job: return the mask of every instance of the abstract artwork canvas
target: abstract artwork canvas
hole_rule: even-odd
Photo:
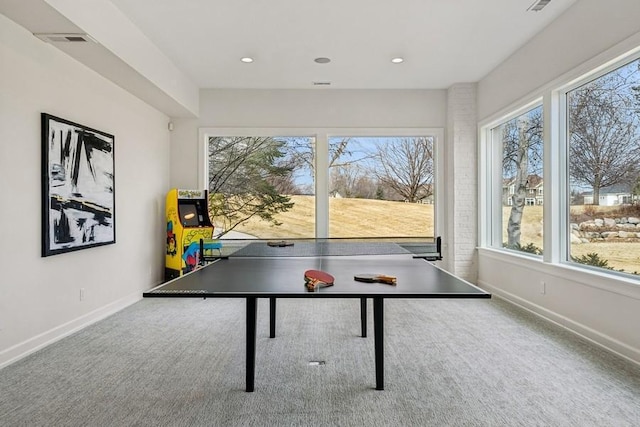
[[[44,113],[42,113],[42,231],[43,235],[42,250],[43,257],[87,248],[115,243],[114,136],[79,124]]]

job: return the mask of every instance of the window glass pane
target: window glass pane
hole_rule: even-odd
[[[577,88],[567,93],[569,190],[569,213],[570,261],[597,267],[634,274],[640,274],[640,208],[638,204],[640,187],[640,60],[636,60]]]
[[[539,106],[492,129],[492,142],[502,148],[502,216],[501,220],[502,240],[497,246],[529,253],[541,255],[543,250],[542,228],[543,224],[543,172],[542,107]]]
[[[209,179],[209,208],[212,221],[216,228],[214,234],[230,238],[256,237],[260,238],[297,237],[315,237],[315,213],[314,176],[313,171],[315,139],[311,137],[210,137],[208,143]]]
[[[337,136],[329,138],[329,237],[434,237],[434,136],[404,137],[347,137]]]

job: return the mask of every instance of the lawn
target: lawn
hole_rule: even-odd
[[[331,198],[329,202],[329,227],[330,237],[416,237],[433,236],[433,205],[376,200],[365,199]],[[295,205],[290,211],[277,215],[277,220],[283,224],[277,226],[255,219],[249,221],[235,230],[262,238],[280,238],[315,237],[315,198],[311,196],[290,196]]]

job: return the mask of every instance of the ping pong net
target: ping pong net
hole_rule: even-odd
[[[375,255],[388,255],[405,254],[431,261],[437,261],[442,260],[441,243],[441,237],[434,238],[323,238],[265,239],[221,239],[222,247],[216,258],[243,257],[310,257],[333,256]]]

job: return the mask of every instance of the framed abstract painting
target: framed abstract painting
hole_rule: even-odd
[[[44,113],[42,113],[42,257],[115,243],[115,217],[114,136],[79,124]]]

